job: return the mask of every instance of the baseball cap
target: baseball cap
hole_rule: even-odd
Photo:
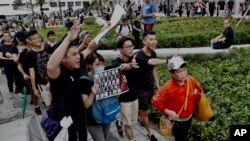
[[[87,31],[81,31],[79,34],[79,40],[83,39],[85,35],[89,34],[88,33]]]
[[[175,70],[180,68],[182,65],[187,63],[186,60],[185,62],[181,56],[173,56],[172,58],[168,60],[168,62],[167,66],[169,71],[171,70]]]

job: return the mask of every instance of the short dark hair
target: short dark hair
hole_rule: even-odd
[[[138,11],[136,14],[136,18],[138,15],[141,15],[140,11],[139,13]]]
[[[36,34],[38,34],[37,30],[30,30],[27,34],[27,38],[28,38]]]
[[[144,32],[143,36],[143,40],[147,35],[156,35],[156,32],[155,32],[151,30]]]
[[[15,36],[19,41],[25,41],[26,37],[27,39],[27,35],[26,31],[20,31],[16,33]]]
[[[131,41],[134,46],[134,42],[133,39],[132,39],[128,37],[121,37],[123,38],[119,39],[116,45],[117,45],[116,48],[123,48],[124,43],[129,40]]]
[[[93,53],[87,56],[85,60],[86,64],[86,68],[87,72],[91,71],[89,67],[89,65],[92,65],[95,61],[97,58],[99,61],[103,61],[104,62],[105,61],[102,55],[96,52],[94,53]]]
[[[47,36],[48,37],[56,34],[55,33],[54,31],[53,31],[48,31]]]

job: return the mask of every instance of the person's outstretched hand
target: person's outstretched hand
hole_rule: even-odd
[[[79,34],[81,30],[82,24],[81,25],[79,20],[77,20],[73,23],[75,24],[73,25],[68,33],[68,37],[69,41],[73,41],[79,37]]]

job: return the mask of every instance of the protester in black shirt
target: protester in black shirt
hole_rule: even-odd
[[[167,7],[166,2],[164,2],[163,7],[164,14],[167,15]]]
[[[137,73],[138,93],[139,106],[140,114],[139,116],[145,126],[146,129],[148,133],[148,137],[149,137],[151,141],[155,141],[157,140],[153,134],[151,129],[150,124],[148,117],[149,111],[150,111],[149,106],[151,105],[151,101],[153,94],[154,96],[155,87],[159,89],[159,84],[157,72],[157,67],[155,66],[146,65],[144,66],[140,66],[140,68]],[[154,50],[156,48],[157,44],[156,33],[153,31],[148,31],[143,34],[143,42],[145,46],[140,50],[136,53],[136,57],[147,59],[156,58],[157,56]]]
[[[29,71],[32,89],[34,96],[33,102],[35,107],[35,111],[37,115],[41,115],[41,113],[40,109],[38,105],[38,98],[40,97],[40,93],[39,88],[43,87],[44,86],[48,87],[49,86],[49,82],[47,74],[47,63],[49,59],[49,55],[45,48],[43,44],[43,41],[41,37],[36,30],[32,30],[28,32],[28,41],[30,45],[31,43],[32,49],[28,51],[26,56],[26,60],[28,64]]]
[[[134,56],[134,60],[133,57],[133,51],[134,47],[133,40],[127,37],[125,37],[120,39],[117,43],[117,48],[119,49],[120,53],[119,57],[112,61],[112,66],[115,67],[119,67],[123,71],[122,72],[126,77],[129,90],[127,93],[120,95],[118,99],[121,103],[121,117],[120,121],[122,122],[124,126],[125,132],[129,140],[133,140],[134,135],[133,134],[131,124],[132,126],[131,121],[133,120],[137,120],[138,116],[138,110],[137,89],[137,83],[135,83],[137,78],[136,73],[137,69],[141,66],[150,65],[154,65],[166,63],[166,59],[147,59],[141,58]],[[118,134],[122,135],[122,128],[121,123],[120,125],[118,120],[116,123],[118,130]]]
[[[212,0],[209,2],[209,12],[211,17],[213,17],[215,8],[215,2],[216,1]]]
[[[225,7],[224,9],[225,5],[225,1],[224,0],[220,0],[218,3],[219,9],[219,15],[223,17],[225,16],[225,9],[224,11]]]
[[[95,99],[94,99],[97,92],[99,88],[97,84],[94,84],[94,81],[91,81],[87,79],[80,79],[80,91],[82,95],[82,99],[84,104],[84,106],[87,110],[87,128],[92,137],[93,140],[96,141],[108,141],[108,134],[110,134],[110,124],[98,124],[95,120],[93,116],[92,107],[92,105]],[[88,76],[91,78],[93,78],[94,74],[100,71],[104,71],[104,62],[100,61],[98,57],[102,57],[100,54],[96,53],[95,53],[88,56],[85,61],[86,61],[86,68],[88,72],[87,75]]]
[[[143,29],[142,29],[143,27],[141,21],[141,15],[140,13],[136,13],[136,18],[133,23],[133,34],[135,41],[135,48],[137,49],[141,48],[141,45],[140,34]]]
[[[225,31],[223,32],[224,33],[215,38],[211,40],[211,47],[214,49],[222,49],[229,48],[231,45],[234,39],[234,32],[232,28],[231,27],[230,22],[228,19],[224,20],[224,25]]]
[[[25,41],[26,45],[26,48],[23,50],[22,51],[19,56],[18,63],[18,69],[21,74],[22,74],[24,82],[24,85],[27,89],[27,94],[31,94],[31,99],[30,104],[33,104],[33,102],[36,98],[37,97],[33,94],[32,93],[32,86],[31,86],[29,70],[28,65],[28,60],[26,60],[26,56],[28,51],[31,50],[32,46],[28,40],[27,37],[28,39],[27,34],[27,32],[25,32],[23,36],[24,36]]]
[[[227,3],[228,9],[228,13],[227,11],[229,17],[230,16],[232,15],[232,10],[234,6],[234,1],[233,0],[229,0]]]
[[[78,36],[81,29],[80,21],[77,21],[70,30],[68,34],[60,45],[51,56],[47,66],[48,75],[50,79],[50,83],[51,87],[50,88],[52,95],[52,100],[51,107],[47,112],[49,117],[54,120],[59,122],[65,116],[71,116],[73,123],[68,130],[69,137],[69,141],[87,141],[87,136],[85,111],[83,107],[83,104],[80,91],[79,83],[79,79],[81,75],[80,65],[87,56],[92,53],[96,50],[98,46],[97,46],[93,40],[88,47],[84,51],[79,54],[78,49],[76,45],[72,43]]]
[[[16,72],[18,71],[17,68],[17,64],[14,62],[17,58],[18,51],[17,50],[14,46],[11,36],[9,32],[5,31],[3,34],[3,42],[0,46],[0,59],[3,60],[4,60],[4,69],[7,80],[8,87],[9,89],[10,97],[12,100],[13,96],[13,85],[15,77]]]
[[[49,31],[47,34],[48,41],[45,45],[45,49],[48,53],[50,55],[54,52],[57,46],[56,37],[56,35],[54,31]]]

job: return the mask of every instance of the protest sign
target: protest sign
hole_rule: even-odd
[[[125,81],[123,78],[122,71],[118,68],[114,68],[112,69],[111,69],[99,72],[94,74],[94,83],[99,85],[99,90],[96,95],[96,100],[103,99],[109,97],[116,96],[124,93],[128,91],[129,90]]]

